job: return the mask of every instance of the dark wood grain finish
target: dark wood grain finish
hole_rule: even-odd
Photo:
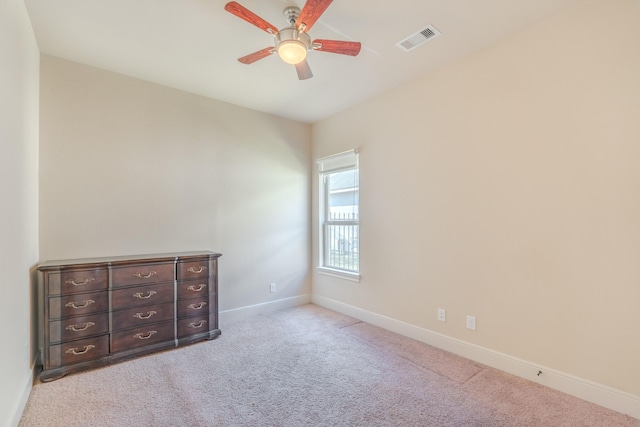
[[[208,259],[203,259],[199,260],[185,262],[178,262],[177,267],[177,280],[188,280],[200,278],[208,278],[210,273],[210,269],[208,263]]]
[[[127,360],[143,355],[219,336],[217,302],[217,259],[221,254],[205,251],[201,252],[96,258],[77,260],[48,261],[39,265],[39,337],[42,367],[40,377],[41,381],[50,381],[68,374]]]
[[[208,314],[197,316],[178,320],[178,338],[182,338],[196,334],[200,334],[208,332],[211,328],[211,318]]]
[[[185,299],[198,298],[209,294],[211,290],[210,284],[208,280],[196,280],[192,281],[179,281],[177,285],[178,287],[177,294],[179,299]]]
[[[361,42],[342,41],[336,40],[317,39],[313,41],[314,44],[318,44],[322,45],[314,50],[346,55],[353,56],[357,56],[361,49]]]
[[[174,301],[174,287],[173,283],[165,283],[163,284],[156,284],[126,288],[121,288],[111,291],[111,304],[112,310],[119,310],[133,307],[137,307]]]
[[[201,339],[211,339],[217,337],[220,333],[218,326],[217,285],[217,258],[203,258],[191,260],[184,260],[178,263],[178,271],[187,271],[192,267],[192,273],[203,274],[204,268],[199,267],[206,263],[209,273],[207,277],[202,277],[191,280],[179,280],[177,284],[177,295],[178,339],[180,344],[188,343]],[[189,278],[186,274],[178,277]]]
[[[248,65],[267,57],[271,55],[275,52],[275,47],[268,47],[249,54],[242,57],[238,58],[238,61],[244,64]]]
[[[296,28],[301,29],[308,32],[311,28],[332,2],[334,0],[307,0],[296,22]]]
[[[75,269],[63,271],[59,273],[52,273],[49,278],[49,295],[55,295],[106,290],[108,286],[108,270],[104,267],[92,269]]]
[[[131,266],[123,266],[112,268],[112,286],[117,287],[141,284],[158,283],[162,282],[173,281],[175,277],[174,266],[174,262],[149,264],[141,263]]]
[[[49,353],[49,361],[51,366],[56,366],[79,363],[99,358],[109,353],[109,344],[108,335],[105,335],[97,337],[84,339],[50,346]]]
[[[278,29],[274,26],[248,9],[233,0],[225,5],[225,10],[234,15],[240,18],[264,31],[276,33],[278,32]]]
[[[140,327],[119,332],[112,333],[112,341],[111,352],[117,352],[158,343],[165,341],[169,341],[174,340],[174,321],[163,322],[147,325]]]
[[[109,306],[108,293],[107,291],[92,293],[67,295],[59,297],[53,297],[49,299],[48,319],[56,319],[73,316],[85,315],[107,311]]]
[[[65,341],[74,340],[90,336],[104,334],[108,332],[109,328],[109,317],[107,312],[101,314],[86,316],[82,316],[53,321],[49,322],[49,339],[51,343],[55,343]]]
[[[158,304],[149,306],[137,307],[125,310],[115,311],[112,314],[112,327],[114,331],[130,328],[139,327],[152,323],[174,319],[175,307],[174,302],[168,302],[170,303]]]
[[[185,300],[178,301],[177,306],[177,310],[178,318],[190,317],[200,315],[204,313],[208,313],[216,310],[215,304],[211,302],[208,296],[205,298],[200,298]]]

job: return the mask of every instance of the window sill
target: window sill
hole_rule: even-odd
[[[318,273],[325,275],[357,282],[360,282],[360,274],[358,273],[341,270],[333,269],[325,267],[317,267]]]

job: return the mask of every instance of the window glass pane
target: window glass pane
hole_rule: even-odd
[[[358,169],[355,168],[338,172],[326,174],[327,208],[327,214],[325,226],[325,266],[357,272],[359,268],[359,194]]]
[[[327,255],[325,261],[327,267],[353,271],[355,272],[359,271],[359,229],[358,225],[339,225],[329,224],[326,226],[327,236],[326,234]]]
[[[329,174],[327,178],[328,198],[328,208],[329,214],[327,219],[332,220],[357,220],[358,214],[359,193],[358,180],[358,172],[356,168],[348,170],[342,171]]]

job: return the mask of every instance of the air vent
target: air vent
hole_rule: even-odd
[[[397,43],[396,45],[403,50],[407,52],[412,50],[430,40],[440,35],[441,34],[436,28],[431,25],[429,25],[421,30],[411,35],[405,39]]]

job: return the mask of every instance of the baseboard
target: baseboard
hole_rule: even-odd
[[[33,372],[25,378],[23,385],[20,390],[22,391],[20,398],[16,403],[15,409],[12,415],[9,416],[8,421],[9,422],[8,427],[17,427],[19,423],[29,398],[32,389],[33,383]]]
[[[339,312],[399,334],[450,352],[500,370],[552,388],[562,392],[633,417],[640,420],[640,397],[546,367],[483,347],[441,334],[325,297],[313,294],[312,303]]]
[[[239,320],[253,315],[267,313],[281,309],[293,307],[310,303],[311,301],[311,295],[307,294],[298,296],[286,298],[268,302],[227,310],[219,312],[219,317],[221,328],[223,330],[225,322],[226,323]]]

